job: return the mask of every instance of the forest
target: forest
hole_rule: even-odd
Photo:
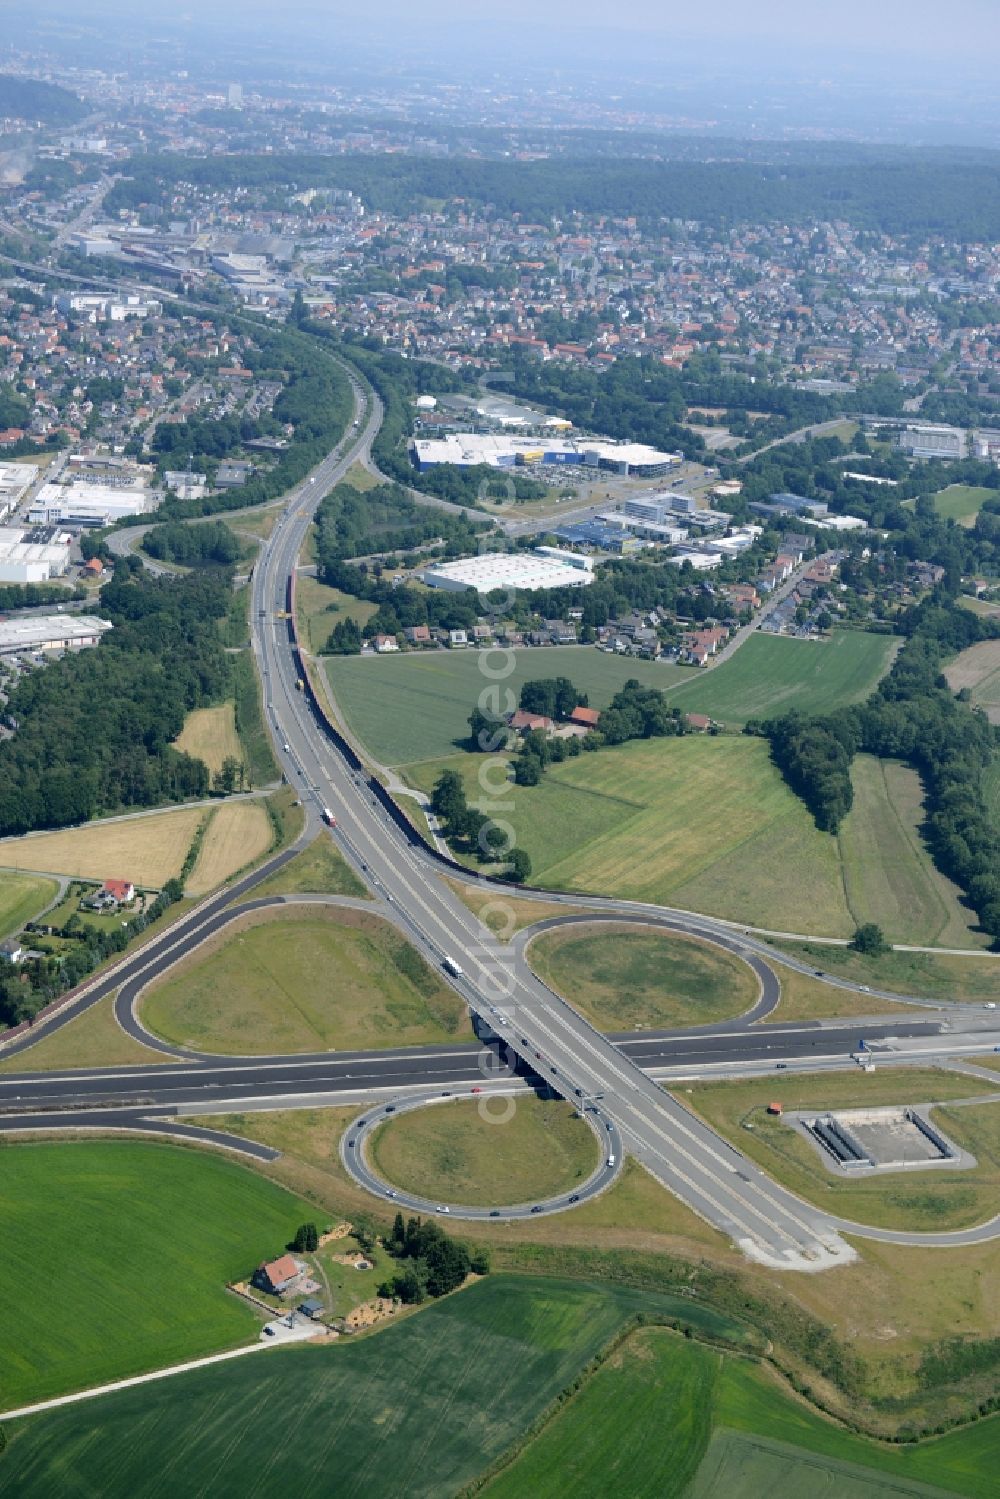
[[[834,218],[897,235],[942,232],[952,237],[980,240],[1000,239],[1000,200],[995,173],[960,157],[945,159],[936,153],[899,153],[895,156],[844,162],[692,162],[587,157],[520,162],[397,155],[386,156],[242,155],[203,157],[152,155],[130,163],[130,175],[117,183],[105,202],[108,212],[165,206],[170,192],[181,182],[204,188],[337,188],[355,192],[368,209],[400,214],[459,198],[507,217],[517,213],[537,222],[578,213],[635,216],[644,221],[679,219],[721,225]]]
[[[0,836],[64,826],[127,809],[204,796],[209,788],[206,765],[171,747],[189,710],[220,701],[229,689],[232,668],[220,642],[218,621],[226,615],[230,597],[228,579],[195,573],[179,578],[154,578],[143,574],[137,559],[119,562],[112,579],[100,592],[100,614],[114,625],[97,647],[70,654],[24,676],[10,694],[4,717],[17,731],[0,744]]]
[[[0,73],[0,118],[19,119],[31,122],[37,121],[52,125],[67,125],[81,119],[87,112],[86,106],[77,95],[62,87],[38,80]]]
[[[246,555],[247,549],[223,521],[192,523],[176,522],[155,526],[147,532],[142,542],[142,550],[154,559],[188,567],[230,567]]]

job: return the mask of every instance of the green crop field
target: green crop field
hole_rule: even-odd
[[[865,699],[887,670],[897,643],[894,638],[862,632],[837,630],[827,640],[807,641],[754,634],[735,654],[716,668],[699,670],[693,679],[670,693],[671,705],[709,715],[727,724],[741,724],[751,717],[772,717],[795,708],[805,713],[824,712]]]
[[[240,925],[214,937],[141,997],[141,1016],[148,1028],[167,1041],[207,1051],[242,1055],[424,1044],[472,1037],[467,1011],[459,997],[387,923],[364,912],[329,908],[284,907],[243,918]]]
[[[887,669],[896,643],[891,637],[838,630],[828,641],[808,642],[754,635],[731,659],[717,668],[702,670],[622,658],[586,646],[513,652],[515,670],[500,680],[482,673],[479,651],[441,651],[381,658],[334,658],[324,663],[333,693],[351,729],[381,764],[400,766],[448,755],[468,734],[467,720],[484,688],[497,685],[516,694],[525,680],[556,675],[568,676],[596,708],[604,707],[629,677],[667,691],[676,706],[738,724],[753,716],[772,715],[794,707],[806,712],[821,711],[864,699]],[[498,671],[505,657],[499,650],[485,658],[486,667]],[[500,696],[501,710],[509,706],[505,696]]]
[[[599,1165],[599,1146],[589,1126],[568,1104],[560,1100],[543,1101],[531,1095],[485,1103],[468,1099],[452,1100],[389,1120],[379,1128],[369,1144],[372,1160],[386,1180],[419,1196],[439,1198],[444,1203],[486,1206],[529,1202],[575,1190]]]
[[[855,804],[838,834],[848,905],[858,924],[873,920],[882,927],[889,941],[960,947],[985,946],[988,939],[975,931],[975,913],[960,904],[958,889],[937,871],[919,831],[924,816],[922,787],[917,773],[900,763],[859,754],[851,765]]]
[[[37,916],[58,894],[59,886],[54,880],[3,869],[0,873],[0,938],[16,934],[26,922]]]
[[[650,1327],[634,1333],[525,1449],[483,1490],[489,1499],[559,1499],[569,1491],[578,1499],[600,1499],[612,1492],[634,1499],[760,1499],[777,1494],[796,1499],[815,1494],[833,1494],[839,1499],[923,1499],[957,1493],[986,1497],[1000,1434],[997,1419],[971,1431],[902,1451],[848,1433],[788,1397],[765,1373],[746,1361],[683,1342],[666,1330]]]
[[[996,500],[1000,495],[1000,490],[983,487],[959,484],[947,486],[933,496],[935,509],[939,515],[946,519],[953,519],[963,526],[972,526],[979,511],[987,500]]]
[[[837,839],[818,831],[803,803],[784,784],[763,740],[741,736],[687,737],[634,742],[550,766],[538,788],[510,787],[501,816],[509,819],[532,862],[532,883],[671,904],[773,929],[831,936],[849,936],[855,928],[845,900]],[[481,757],[464,754],[443,763],[466,776],[470,801],[482,798],[477,779]],[[416,784],[429,791],[443,764],[414,767],[409,773]]]
[[[561,994],[602,1031],[617,1031],[641,1028],[706,1024],[742,1014],[756,1002],[760,987],[750,966],[714,944],[631,924],[598,923],[543,932],[530,943],[528,961],[544,982]]]
[[[500,709],[507,710],[506,689],[511,689],[514,708],[520,687],[528,679],[567,675],[596,708],[605,707],[628,678],[635,677],[645,684],[663,687],[688,679],[692,670],[612,656],[587,646],[545,650],[529,649],[508,653],[498,649],[481,660],[479,650],[438,651],[378,658],[336,657],[323,662],[332,691],[351,729],[381,764],[396,766],[448,755],[468,736],[468,718],[484,689],[500,687]],[[514,671],[500,679],[483,673],[482,666],[496,674],[507,661],[513,661]]]
[[[256,1340],[259,1323],[250,1309],[224,1290],[226,1282],[249,1273],[260,1260],[277,1254],[310,1211],[300,1198],[247,1169],[211,1153],[155,1143],[124,1141],[4,1145],[0,1178],[0,1255],[10,1270],[0,1291],[0,1410],[10,1408]],[[7,1488],[0,1466],[0,1490]]]
[[[7,1428],[8,1446],[0,1456],[0,1488],[23,1499],[60,1493],[101,1495],[103,1499],[170,1499],[179,1494],[220,1493],[285,1496],[335,1493],[338,1499],[413,1499],[453,1495],[505,1452],[593,1356],[640,1310],[653,1317],[681,1317],[720,1337],[744,1341],[739,1326],[686,1300],[617,1287],[495,1275],[375,1335],[325,1348],[302,1346],[260,1354],[61,1409]]]

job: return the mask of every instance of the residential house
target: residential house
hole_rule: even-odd
[[[374,646],[376,653],[382,654],[395,652],[399,650],[398,643],[394,635],[380,634],[376,634],[374,641]]]
[[[302,1288],[308,1274],[308,1265],[290,1254],[285,1254],[270,1262],[262,1262],[253,1273],[252,1284],[259,1289],[271,1294],[280,1296],[295,1292]]]
[[[19,963],[26,956],[26,950],[17,938],[8,938],[0,942],[0,959],[13,964]]]
[[[135,888],[131,882],[114,879],[107,879],[98,893],[99,898],[119,906],[131,904],[135,897]]]
[[[713,721],[709,716],[697,713],[688,713],[684,716],[687,727],[694,732],[706,732],[712,727]]]
[[[452,629],[448,631],[448,642],[451,648],[463,648],[469,645],[468,632],[464,629]]]
[[[718,649],[728,638],[728,631],[719,625],[711,628],[690,632],[683,637],[681,654],[683,659],[700,666],[706,665],[711,657],[715,655]]]
[[[406,628],[404,633],[407,641],[412,645],[420,647],[428,646],[434,644],[429,626],[424,624]]]

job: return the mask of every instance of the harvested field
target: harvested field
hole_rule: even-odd
[[[203,761],[213,775],[220,770],[225,759],[230,758],[242,761],[244,757],[235,722],[235,704],[231,700],[218,706],[195,710],[188,714],[182,732],[174,742],[177,749]]]
[[[271,844],[273,833],[271,822],[264,805],[258,801],[237,801],[222,804],[213,814],[196,863],[187,883],[187,892],[196,897],[207,893],[239,870],[266,854]]]
[[[206,808],[191,806],[183,808],[88,824],[80,827],[0,840],[0,866],[48,872],[96,880],[121,877],[141,887],[160,888],[169,879],[178,875]]]
[[[959,654],[944,671],[950,688],[956,692],[964,688],[970,689],[972,703],[983,709],[992,723],[1000,723],[1000,640],[988,640],[977,643]]]

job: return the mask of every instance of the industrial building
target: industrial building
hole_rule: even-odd
[[[626,475],[654,477],[664,474],[680,461],[680,455],[667,453],[643,444],[618,442],[597,438],[570,438],[557,436],[521,437],[502,434],[454,433],[443,437],[413,440],[412,447],[414,459],[419,469],[424,470],[443,463],[465,468],[483,465],[499,469],[544,466],[578,466]]]
[[[615,525],[602,518],[555,528],[550,532],[560,540],[576,545],[589,546],[612,554],[626,556],[640,551],[642,544],[638,538],[620,525]]]
[[[0,528],[0,584],[44,583],[65,573],[69,565],[70,547],[67,541],[59,538],[58,533],[25,531],[19,528]]]
[[[961,429],[953,426],[913,424],[905,427],[899,434],[898,447],[915,459],[964,459],[967,455],[967,434]]]
[[[79,649],[96,646],[104,633],[112,628],[111,622],[92,616],[59,614],[50,616],[26,616],[0,621],[0,655]]]
[[[471,558],[434,565],[424,570],[422,577],[427,586],[452,591],[463,591],[471,588],[480,593],[488,593],[494,590],[526,590],[586,586],[594,581],[593,560],[576,554],[563,553],[555,548],[556,557],[538,552],[487,553]],[[572,555],[572,563],[558,559]]]
[[[55,299],[56,309],[64,314],[71,314],[80,320],[91,323],[104,322],[120,322],[129,319],[144,319],[158,316],[162,311],[162,304],[159,300],[131,294],[70,294],[59,294]]]
[[[147,491],[80,482],[75,482],[68,486],[48,483],[42,486],[29,509],[27,519],[33,524],[64,525],[74,529],[105,526],[124,517],[143,514],[147,508]]]
[[[0,463],[0,517],[9,513],[18,503],[29,486],[38,476],[39,470],[35,465],[12,462]]]

